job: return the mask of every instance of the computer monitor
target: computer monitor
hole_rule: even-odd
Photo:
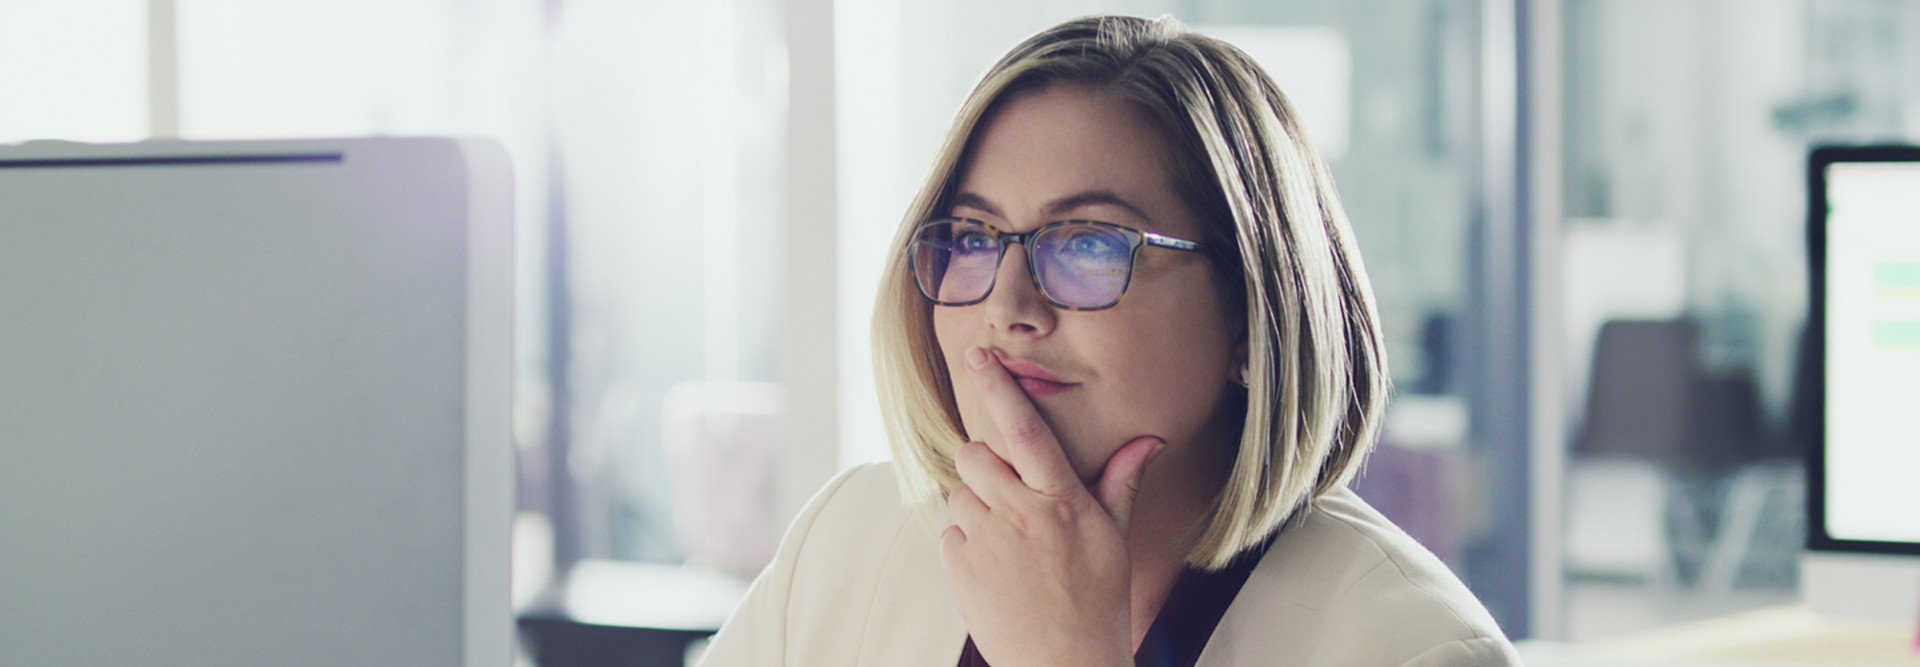
[[[0,148],[0,665],[433,665],[503,667],[511,662],[508,556],[513,489],[509,432],[511,299],[510,176],[505,152],[486,140],[396,139],[88,145],[44,141]]]
[[[1809,245],[1811,264],[1809,325],[1814,426],[1807,460],[1809,539],[1802,565],[1802,589],[1808,605],[1825,614],[1913,619],[1920,611],[1920,147],[1819,147],[1809,160]]]

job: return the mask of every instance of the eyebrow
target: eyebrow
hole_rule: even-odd
[[[1053,200],[1043,207],[1043,211],[1050,217],[1063,215],[1072,210],[1091,205],[1110,205],[1122,208],[1148,222],[1153,222],[1154,218],[1146,213],[1142,208],[1108,190],[1099,189],[1080,192]],[[1003,219],[1007,216],[994,204],[976,193],[963,191],[954,195],[953,206],[957,207],[964,206],[981,210]]]

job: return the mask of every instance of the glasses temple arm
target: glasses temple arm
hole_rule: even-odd
[[[1150,245],[1174,249],[1192,251],[1199,251],[1204,249],[1204,244],[1165,236],[1151,232],[1141,232],[1146,243]]]

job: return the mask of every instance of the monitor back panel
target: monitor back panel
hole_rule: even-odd
[[[0,147],[0,664],[361,665],[489,664],[506,650],[473,649],[474,624],[502,626],[486,644],[510,642],[505,607],[506,453],[488,450],[506,446],[506,285],[506,259],[479,257],[470,218],[476,188],[506,189],[504,169],[475,183],[466,149],[451,140]],[[475,283],[492,292],[474,312]],[[475,545],[497,539],[501,553],[494,557]]]

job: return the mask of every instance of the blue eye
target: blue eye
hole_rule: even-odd
[[[1119,235],[1102,230],[1075,230],[1060,249],[1072,259],[1084,261],[1103,261],[1110,260],[1117,256],[1124,256],[1128,250],[1128,245],[1125,239]]]
[[[952,246],[955,251],[965,253],[993,252],[996,248],[995,240],[991,235],[982,230],[962,230],[955,233]]]

